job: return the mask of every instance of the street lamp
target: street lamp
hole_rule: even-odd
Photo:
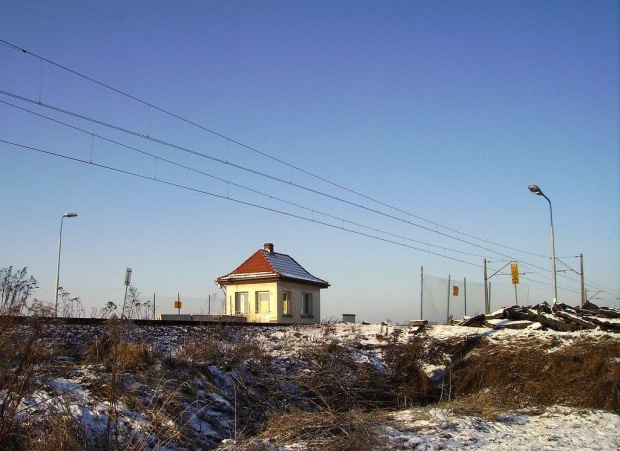
[[[54,317],[58,317],[57,310],[58,312],[58,299],[59,281],[60,259],[61,253],[61,249],[62,231],[63,221],[65,217],[70,218],[76,217],[78,213],[67,213],[62,216],[61,221],[59,238],[58,249],[57,269],[56,280],[55,298],[54,309]]]
[[[552,205],[550,200],[542,191],[537,185],[529,185],[528,188],[531,192],[537,195],[542,196],[548,201],[550,210],[551,234],[551,242],[552,264],[552,274],[553,296],[553,304],[555,305],[557,302],[557,292],[556,269],[556,263],[554,241],[553,214],[552,216]]]

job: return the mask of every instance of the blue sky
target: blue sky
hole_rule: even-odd
[[[0,47],[0,100],[16,106],[0,103],[0,139],[189,187],[192,191],[0,143],[0,266],[27,266],[42,286],[36,296],[47,301],[53,296],[58,230],[63,212],[76,211],[80,216],[64,221],[61,285],[87,305],[97,307],[122,298],[125,267],[133,267],[133,282],[145,295],[203,297],[218,290],[213,279],[232,270],[267,241],[298,260],[309,272],[332,283],[323,295],[323,318],[356,312],[359,319],[405,321],[418,313],[420,266],[429,275],[482,284],[484,256],[496,270],[512,258],[521,262],[530,303],[551,299],[549,212],[547,201],[528,192],[527,185],[537,183],[553,202],[556,254],[577,271],[583,253],[588,292],[601,305],[617,306],[620,295],[620,128],[619,71],[620,13],[617,2],[62,2],[1,1],[0,6],[0,39],[32,53],[28,55],[5,44]],[[45,108],[47,104],[212,157],[204,158]],[[79,77],[31,54],[68,68],[199,125],[203,130]],[[578,304],[578,276],[570,271],[558,275],[560,302]],[[88,131],[83,133],[23,111],[18,106]],[[157,155],[158,159],[126,150],[93,134]],[[284,181],[258,176],[213,159],[253,169]],[[344,226],[382,239],[377,239],[337,229]],[[163,158],[201,172],[172,167]],[[509,285],[509,278],[499,275],[493,283]],[[266,194],[249,193],[235,183]],[[160,312],[172,311],[172,306],[162,305]]]

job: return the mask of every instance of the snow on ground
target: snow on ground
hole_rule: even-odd
[[[521,412],[504,414],[496,421],[488,421],[477,417],[456,415],[449,410],[437,407],[409,409],[391,413],[376,425],[384,441],[377,450],[401,449],[437,450],[442,449],[482,449],[486,450],[513,449],[532,450],[537,449],[620,449],[620,416],[611,412],[579,409],[556,406],[533,413]],[[542,342],[553,340],[560,346],[584,337],[594,340],[610,339],[617,340],[620,347],[620,334],[611,334],[598,330],[566,333],[532,329],[518,330],[477,328],[435,325],[426,327],[423,331],[404,326],[344,324],[327,324],[316,326],[303,326],[292,328],[248,328],[243,330],[259,341],[283,372],[292,365],[298,350],[318,344],[332,342],[356,344],[350,348],[357,361],[370,363],[377,369],[386,368],[379,347],[388,340],[407,341],[415,333],[441,340],[458,339],[481,336],[498,343],[518,345],[532,339]],[[87,429],[95,433],[105,428],[109,406],[103,401],[98,401],[88,381],[94,379],[95,367],[82,366],[70,374],[49,378],[42,389],[23,401],[23,412],[33,412],[45,405],[51,409],[69,408]],[[194,407],[195,413],[191,418],[191,426],[197,436],[208,435],[210,439],[202,441],[204,447],[214,447],[220,440],[233,438],[232,425],[234,406],[224,397],[230,390],[231,375],[221,368],[210,366],[209,371],[220,392],[196,380],[198,401],[206,403],[206,407]],[[174,355],[183,345],[187,337],[196,331],[190,327],[150,327],[136,328],[132,333],[136,342],[149,344],[151,348],[164,355]],[[122,418],[122,426],[138,434],[147,429],[144,415],[121,403],[118,408]],[[98,333],[89,326],[68,326],[58,334],[65,340],[80,340]],[[151,439],[143,441],[143,445],[152,443],[153,449],[181,449],[176,445]],[[268,449],[304,449],[303,443],[285,445],[269,444]],[[71,365],[71,359],[59,356],[58,364]],[[424,368],[429,375],[438,368],[430,365]],[[233,449],[229,441],[225,446],[229,449]]]
[[[505,414],[497,421],[487,421],[474,417],[461,417],[453,415],[447,410],[434,408],[422,413],[418,410],[406,410],[391,414],[390,425],[382,427],[381,433],[389,442],[379,450],[401,449],[438,450],[444,449],[519,450],[545,450],[568,449],[591,450],[616,450],[620,448],[620,416],[605,411],[575,409],[557,406],[546,410],[539,415],[513,414]]]

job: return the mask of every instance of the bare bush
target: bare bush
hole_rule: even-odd
[[[505,409],[527,408],[533,406],[548,406],[557,404],[585,408],[601,408],[620,412],[620,348],[615,340],[603,341],[592,341],[581,339],[572,344],[556,349],[550,349],[549,344],[537,343],[516,347],[508,347],[487,342],[463,359],[450,367],[447,372],[447,380],[451,385],[451,391],[456,399],[468,396],[477,403],[477,399],[471,395],[494,392],[502,395],[489,399],[494,404]]]
[[[386,373],[368,363],[357,361],[353,354],[354,350],[334,342],[330,342],[301,349],[297,356],[299,368],[286,380],[301,390],[296,400],[301,405],[307,405],[308,401],[322,409],[327,409],[337,411],[346,411],[353,408],[360,408],[367,409],[388,406],[393,399],[386,384]]]
[[[274,413],[269,420],[265,429],[257,438],[261,440],[273,440],[283,444],[303,442],[307,447],[326,450],[371,450],[383,442],[377,434],[374,428],[383,415],[379,412],[367,413],[359,409],[353,409],[342,412],[338,412],[330,410],[322,410],[310,412],[295,409],[284,413]]]
[[[5,315],[20,315],[22,312],[34,291],[38,288],[38,281],[32,276],[28,276],[27,266],[21,269],[14,269],[12,265],[5,268],[0,269],[0,314]]]
[[[37,388],[36,377],[38,366],[45,354],[44,342],[42,338],[44,325],[39,319],[33,318],[29,326],[17,324],[11,317],[0,316],[0,442],[8,446],[12,444],[16,446],[22,442],[25,431],[23,418],[18,415],[21,403],[27,397]]]
[[[385,347],[383,351],[385,361],[389,368],[389,376],[387,386],[391,388],[395,407],[406,407],[425,404],[438,399],[438,394],[430,378],[421,368],[421,363],[428,357],[433,355],[424,342],[417,339],[404,343],[393,343]]]

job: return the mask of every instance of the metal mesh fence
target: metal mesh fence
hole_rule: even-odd
[[[445,278],[423,274],[423,287],[421,295],[420,317],[434,323],[445,323],[450,315],[456,320],[465,316],[473,316],[478,314],[485,313],[485,300],[484,283],[469,282],[465,279]],[[491,282],[489,287],[490,309],[492,311],[505,306],[514,305],[517,301],[519,305],[529,305],[529,287],[526,283],[517,285],[516,302],[515,297],[515,286],[509,283]]]
[[[220,296],[212,296],[210,300],[208,296],[200,297],[176,296],[161,296],[157,294],[149,296],[141,294],[138,298],[138,302],[132,304],[128,298],[126,308],[126,314],[134,318],[145,319],[155,319],[159,314],[166,313],[178,313],[179,311],[175,303],[179,300],[181,303],[181,313],[190,312],[194,314],[223,314],[225,309],[224,306],[224,299]],[[122,303],[118,307],[118,311],[122,310]],[[128,308],[132,308],[131,312],[127,312]]]

